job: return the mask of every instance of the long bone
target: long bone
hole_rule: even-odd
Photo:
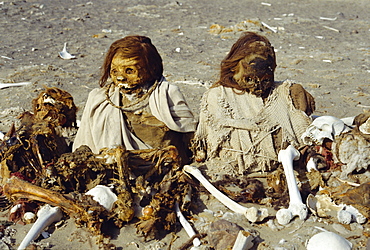
[[[294,146],[289,145],[285,150],[280,150],[278,156],[278,160],[282,163],[284,171],[286,177],[290,200],[288,209],[281,209],[276,213],[276,217],[279,224],[284,225],[288,224],[292,219],[293,217],[298,216],[302,220],[306,219],[308,212],[307,206],[303,203],[297,184],[294,174],[293,167],[293,161],[299,159],[300,154],[298,150],[293,147]]]
[[[190,238],[191,238],[196,235],[196,234],[189,222],[186,219],[182,213],[179,207],[179,205],[177,201],[175,204],[175,211],[178,218],[181,224]],[[194,247],[198,247],[202,244],[201,243],[199,239],[200,238],[195,238],[194,237],[193,242]]]
[[[50,205],[59,207],[66,213],[71,216],[75,218],[77,224],[86,224],[90,232],[98,236],[101,232],[100,229],[102,222],[101,218],[99,216],[107,210],[101,205],[92,205],[88,203],[85,204],[83,201],[75,200],[57,192],[43,188],[38,186],[22,180],[16,177],[11,177],[6,183],[3,188],[3,192],[8,199],[25,198],[31,200],[41,201]]]
[[[42,206],[37,213],[38,218],[29,231],[26,236],[23,240],[17,250],[21,250],[26,249],[26,247],[34,240],[35,240],[44,229],[54,222],[59,221],[63,217],[63,213],[59,207],[51,207],[51,206],[47,204],[43,206]]]
[[[11,177],[3,187],[4,194],[9,198],[27,198],[31,200],[35,200],[47,203],[53,206],[59,206],[69,214],[79,213],[84,212],[84,209],[76,204],[71,200],[66,198],[66,197],[59,193],[51,190],[45,189],[22,180],[16,177]]]
[[[242,230],[240,230],[238,234],[235,242],[233,246],[232,250],[247,250],[252,248],[254,244],[253,243],[253,237],[249,232]]]
[[[255,207],[247,208],[235,202],[221,192],[212,185],[202,174],[198,168],[190,165],[185,165],[183,168],[184,171],[190,174],[196,178],[208,191],[222,203],[231,210],[236,213],[244,215],[250,222],[254,222],[261,221],[267,217],[268,217],[268,213],[267,209],[263,208],[259,210]]]

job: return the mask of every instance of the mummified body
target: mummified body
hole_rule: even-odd
[[[29,112],[25,112],[20,116],[21,124],[19,128],[12,127],[5,137],[0,146],[0,158],[2,162],[2,167],[7,166],[10,172],[17,172],[22,174],[24,178],[33,180],[39,176],[42,172],[43,166],[55,160],[64,153],[70,151],[69,146],[64,136],[76,128],[76,113],[77,109],[74,104],[72,96],[69,93],[58,88],[46,88],[45,91],[41,92],[38,97],[33,100],[33,113]]]
[[[195,140],[196,160],[201,161],[209,160],[221,162],[228,173],[239,174],[258,171],[267,171],[275,169],[278,165],[277,152],[290,144],[298,148],[302,145],[300,137],[312,120],[308,117],[314,110],[314,101],[312,96],[304,90],[302,86],[289,81],[279,82],[274,82],[274,73],[276,62],[274,50],[269,41],[264,37],[255,33],[247,32],[233,45],[230,52],[221,64],[221,79],[211,87],[203,96],[201,105],[199,126],[196,132]]]
[[[88,145],[94,153],[98,153],[101,148],[122,145],[128,150],[158,148],[173,145],[177,147],[184,162],[188,162],[190,150],[188,150],[189,138],[195,130],[196,122],[183,96],[177,86],[168,83],[162,75],[163,69],[162,60],[156,49],[149,38],[141,36],[128,36],[113,43],[107,53],[103,67],[103,72],[100,82],[101,88],[93,90],[90,94],[81,120],[81,124],[74,143],[74,150],[81,145]],[[107,84],[109,77],[111,81]]]
[[[102,224],[108,221],[112,221],[120,227],[134,218],[136,208],[144,207],[144,214],[136,213],[140,220],[136,225],[139,234],[143,235],[147,240],[157,237],[159,232],[167,230],[174,230],[176,219],[175,211],[173,207],[177,201],[185,211],[191,199],[191,188],[181,170],[180,160],[177,149],[173,146],[157,149],[127,150],[121,146],[102,149],[100,154],[94,154],[88,146],[81,146],[72,153],[61,134],[65,128],[75,128],[76,108],[70,94],[57,88],[48,88],[32,101],[34,113],[28,112],[24,113],[21,118],[21,127],[17,129],[12,128],[0,147],[0,185],[8,199],[15,202],[20,198],[24,204],[34,201],[58,206],[68,215],[75,218],[77,224],[88,227],[91,232],[97,235],[102,235],[101,228]],[[110,212],[84,193],[98,185],[108,185],[113,186],[118,199]],[[16,219],[20,219],[20,215]]]

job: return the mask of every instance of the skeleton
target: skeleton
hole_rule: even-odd
[[[279,150],[290,144],[298,148],[303,145],[300,136],[311,122],[310,114],[314,111],[315,106],[313,98],[300,84],[296,84],[288,80],[283,82],[275,82],[274,73],[276,62],[274,50],[267,38],[252,32],[247,32],[233,45],[229,53],[221,64],[221,79],[216,83],[204,94],[202,99],[199,125],[196,132],[194,142],[195,159],[199,162],[209,162],[212,166],[217,159],[223,166],[214,170],[219,173],[223,167],[228,174],[238,175],[261,171],[268,171],[276,169],[279,165],[277,157]],[[213,178],[211,167],[207,173]]]

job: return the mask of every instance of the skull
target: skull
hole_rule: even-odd
[[[115,85],[121,87],[125,89],[134,89],[145,84],[147,79],[143,76],[145,75],[143,71],[140,66],[139,61],[134,58],[125,58],[119,50],[114,56],[112,60],[110,72],[110,76]]]
[[[233,77],[240,87],[257,96],[260,96],[273,85],[274,81],[274,77],[275,61],[273,52],[273,48],[268,44],[262,41],[257,41],[250,44],[248,48],[250,50],[248,54],[241,60],[239,62],[235,69],[235,72]]]
[[[306,145],[322,145],[325,138],[335,142],[335,136],[337,136],[344,132],[348,132],[350,129],[343,121],[335,117],[331,116],[322,116],[317,118],[307,127],[306,131],[302,134],[301,138]]]

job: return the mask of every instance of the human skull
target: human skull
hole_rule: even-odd
[[[144,76],[143,71],[140,66],[139,61],[134,58],[125,58],[120,50],[114,56],[111,63],[110,76],[115,85],[121,87],[125,89],[135,89],[141,85],[145,84],[146,80]]]
[[[239,62],[237,66],[233,77],[240,87],[248,92],[257,96],[261,96],[268,89],[273,85],[274,81],[274,71],[275,63],[273,55],[273,48],[269,45],[262,41],[256,41],[249,45],[250,52],[241,60]]]
[[[325,138],[330,139],[328,140],[334,141],[336,136],[337,136],[344,132],[348,132],[350,129],[343,121],[335,117],[331,116],[322,116],[317,118],[307,127],[306,131],[302,134],[301,138],[306,145],[322,145]]]

